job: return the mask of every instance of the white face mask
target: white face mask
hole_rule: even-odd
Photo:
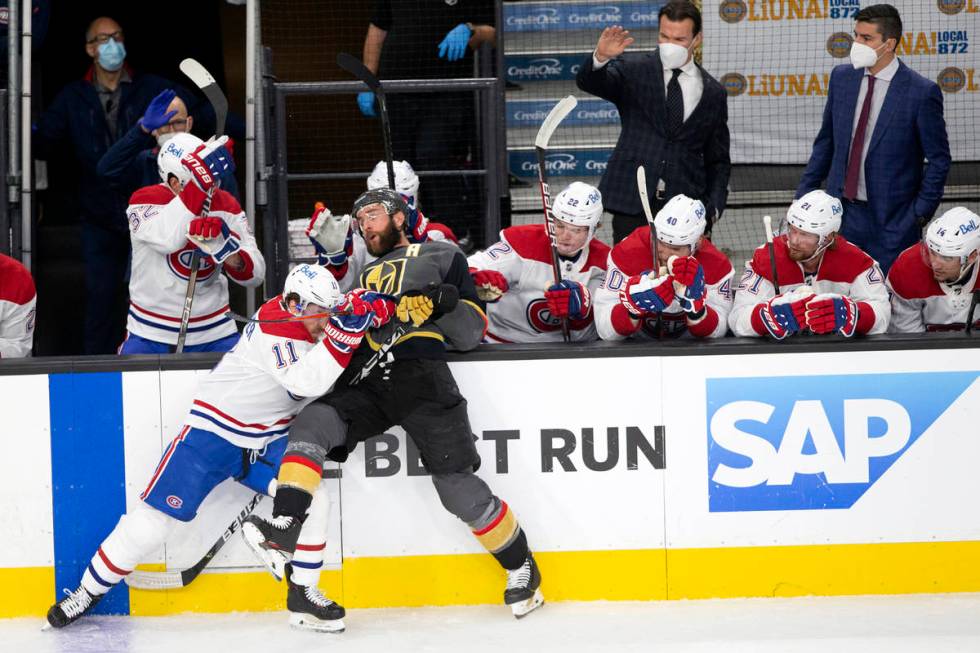
[[[855,69],[868,68],[874,66],[877,62],[879,58],[877,49],[871,47],[855,41],[852,44],[849,56],[852,64]]]
[[[161,133],[156,135],[158,146],[163,147],[164,144],[176,135],[176,132],[171,131],[167,133]]]
[[[689,50],[682,46],[672,43],[663,43],[658,45],[661,61],[665,69],[676,69],[681,67],[686,64],[689,56]]]

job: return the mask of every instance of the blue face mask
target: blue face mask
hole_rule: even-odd
[[[98,60],[101,67],[110,72],[115,72],[121,68],[126,56],[126,52],[124,44],[116,41],[115,39],[110,39],[98,47]]]

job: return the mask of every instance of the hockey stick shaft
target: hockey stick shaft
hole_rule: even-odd
[[[774,240],[771,222],[771,216],[765,215],[763,219],[765,230],[767,246],[770,258],[772,279],[775,293],[777,295],[781,294],[777,271],[777,265],[775,255]]]
[[[367,85],[374,95],[378,105],[382,129],[382,133],[389,184],[389,189],[395,190],[395,177],[393,165],[393,154],[389,119],[384,90],[380,81],[377,77],[362,61],[347,53],[340,52],[337,56],[337,65]]]
[[[154,590],[173,589],[189,585],[203,570],[239,528],[244,521],[255,509],[264,495],[256,493],[217,540],[199,561],[189,568],[181,571],[172,571],[158,572],[138,570],[132,572],[124,578],[128,586],[139,589]]]
[[[399,323],[396,327],[389,338],[382,345],[365,363],[357,375],[349,383],[350,386],[354,386],[364,380],[384,357],[386,357],[391,348],[407,333],[407,327]]]
[[[653,213],[651,207],[647,188],[645,166],[638,166],[636,174],[637,186],[643,210],[649,226],[650,244],[652,263],[652,272],[654,280],[658,277],[660,265],[658,251],[658,236]],[[655,329],[657,338],[662,337],[662,315],[658,313]]]
[[[574,108],[578,104],[575,96],[569,95],[555,105],[543,122],[535,138],[535,148],[538,165],[538,178],[546,229],[549,237],[554,281],[558,285],[562,280],[557,243],[556,220],[553,212],[550,188],[547,180],[546,155],[551,138],[560,123]],[[562,317],[561,326],[564,343],[570,341],[570,329],[567,317]]]
[[[195,247],[192,255],[184,301],[175,352],[179,354],[183,352],[192,311],[193,300],[196,288],[196,283],[201,263],[202,253],[200,249]],[[215,184],[209,191],[202,205],[201,216],[208,216],[214,192],[219,184]]]

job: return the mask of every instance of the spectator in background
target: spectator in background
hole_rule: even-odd
[[[841,235],[876,259],[885,273],[901,251],[919,240],[922,225],[935,213],[943,194],[951,159],[944,118],[942,94],[937,84],[913,71],[896,58],[896,49],[904,31],[898,10],[888,4],[866,6],[857,13],[849,65],[838,66],[832,71],[822,124],[814,142],[812,153],[797,190],[797,198],[824,185],[829,194],[842,200],[844,213]]]
[[[36,307],[36,292],[34,282],[29,271],[19,262],[0,253],[0,358],[11,358],[30,357],[32,352]]]
[[[579,89],[615,103],[621,116],[622,131],[599,185],[606,209],[613,214],[613,240],[618,243],[636,229],[646,225],[636,187],[636,170],[639,165],[645,166],[652,210],[656,214],[672,197],[683,194],[700,201],[706,206],[707,234],[725,209],[730,171],[730,138],[727,122],[727,96],[722,86],[693,60],[693,52],[702,43],[700,11],[687,1],[673,1],[664,5],[659,12],[658,51],[638,59],[624,59],[621,55],[635,40],[619,25],[604,29],[593,53],[586,57],[576,78]]]
[[[125,133],[105,154],[98,163],[97,174],[127,196],[139,189],[159,182],[157,156],[160,148],[177,133],[190,133],[193,125],[193,117],[189,116],[185,102],[171,89],[165,89],[151,101],[142,118]],[[232,167],[220,174],[220,187],[240,201],[237,184]],[[224,147],[231,151],[231,142]]]
[[[42,159],[67,144],[74,152],[79,165],[78,188],[87,299],[84,324],[83,352],[87,354],[114,353],[122,337],[124,312],[118,300],[124,292],[130,253],[130,242],[126,218],[127,195],[115,189],[97,174],[98,163],[107,150],[143,116],[151,100],[173,84],[156,75],[137,73],[124,64],[126,56],[125,37],[121,27],[113,18],[101,17],[92,21],[85,33],[85,51],[94,62],[85,76],[67,85],[41,116],[34,135],[35,156]]]
[[[425,0],[409,1],[376,0],[363,47],[363,63],[382,79],[425,79],[468,78],[474,76],[472,50],[495,41],[496,32],[493,26],[494,4],[491,0],[470,0],[450,3],[445,0]],[[394,158],[412,161],[418,171],[437,170],[458,170],[470,166],[466,159],[479,160],[475,139],[475,100],[471,91],[441,93],[400,93],[387,95]],[[463,247],[482,236],[482,204],[475,185],[466,183],[462,176],[428,177],[418,205],[428,213],[438,216],[460,237]],[[365,116],[376,116],[374,95],[366,90],[357,96],[358,107]]]

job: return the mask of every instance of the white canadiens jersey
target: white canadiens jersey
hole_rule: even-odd
[[[973,291],[977,287],[978,265],[974,264],[970,276],[964,284],[956,286],[936,281],[933,276],[931,267],[926,264],[921,244],[916,244],[905,250],[898,258],[889,271],[886,283],[891,294],[891,304],[892,314],[889,333],[919,333],[929,331],[957,331],[965,328]],[[980,328],[980,308],[976,308],[973,316],[974,328]]]
[[[472,254],[468,260],[469,267],[481,270],[493,270],[502,274],[510,287],[497,302],[487,303],[489,325],[486,337],[487,343],[528,342],[562,342],[561,320],[551,316],[544,293],[546,289],[555,284],[551,252],[551,242],[544,224],[532,224],[507,228],[500,232],[500,241],[483,251]],[[604,277],[609,246],[593,237],[575,260],[561,259],[561,278],[583,284],[593,297]],[[571,341],[591,341],[597,338],[592,309],[584,319],[569,321]]]
[[[32,348],[36,311],[36,294],[34,282],[29,271],[19,262],[0,253],[0,358],[11,358],[30,357]]]
[[[260,450],[269,442],[287,434],[291,421],[302,408],[327,392],[346,367],[351,352],[339,352],[329,339],[312,340],[301,322],[249,323],[235,347],[224,355],[215,368],[202,379],[185,424],[209,431],[238,446]],[[255,313],[259,319],[272,320],[292,317],[281,307],[281,296],[268,301]]]
[[[653,256],[650,244],[650,228],[645,226],[637,229],[615,246],[610,253],[606,277],[595,297],[596,324],[600,338],[613,341],[631,337],[646,339],[656,339],[658,320],[663,338],[722,337],[728,332],[727,319],[732,303],[732,290],[733,269],[729,259],[705,237],[693,255],[703,269],[706,289],[706,315],[698,322],[692,324],[676,299],[659,315],[651,315],[641,320],[635,319],[619,301],[619,293],[630,278],[652,269]]]
[[[831,293],[847,296],[858,305],[858,320],[856,334],[880,334],[887,330],[891,313],[883,276],[878,263],[862,250],[838,235],[833,246],[824,250],[816,274],[807,275],[800,264],[789,257],[785,236],[774,239],[774,247],[780,291],[785,294],[807,284],[816,294]],[[767,244],[756,249],[752,259],[746,262],[745,270],[736,289],[735,300],[729,323],[735,336],[761,336],[769,334],[760,316],[761,308],[775,295],[769,254]]]
[[[138,190],[131,198],[127,213],[131,232],[132,248],[132,268],[129,288],[130,305],[127,329],[131,333],[156,342],[176,344],[194,247],[186,238],[190,220],[196,217],[166,185],[159,184]],[[241,243],[239,253],[244,263],[244,269],[234,271],[229,267],[217,266],[209,256],[202,255],[186,339],[187,346],[211,342],[236,333],[235,323],[226,315],[229,301],[227,275],[243,286],[254,287],[262,283],[265,272],[264,260],[249,229],[245,214],[233,196],[219,189],[214,194],[209,216],[222,218]]]

